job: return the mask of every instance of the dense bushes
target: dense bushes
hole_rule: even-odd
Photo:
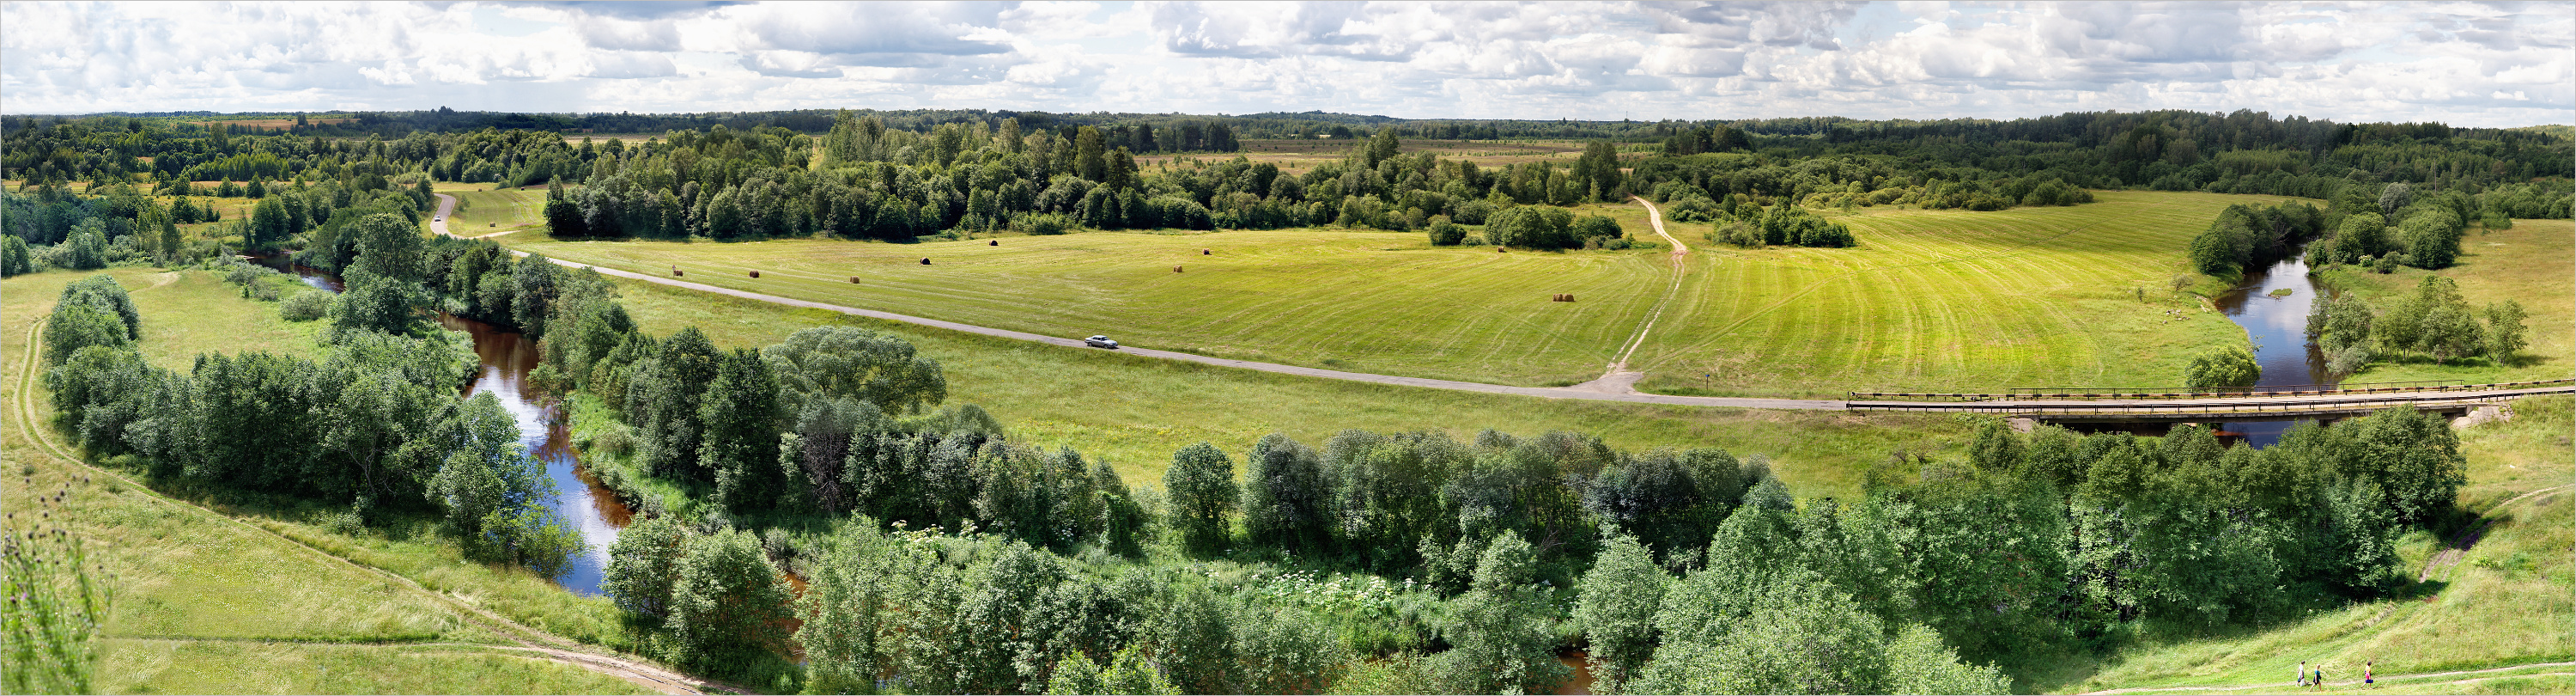
[[[2459,293],[2455,281],[2445,276],[2429,275],[2420,280],[2415,291],[2381,312],[2354,293],[2340,293],[2330,300],[2314,303],[2306,324],[2306,336],[2327,355],[2331,370],[2343,375],[2359,371],[2375,358],[2419,354],[2444,362],[2482,355],[2499,365],[2512,363],[2526,343],[2526,311],[2517,301],[2508,300],[2479,309],[2471,307]]]
[[[2325,216],[2308,204],[2285,202],[2271,208],[2234,204],[2222,211],[2209,227],[2194,238],[2188,251],[2197,271],[2212,275],[2230,275],[2265,266],[2294,252],[2297,244],[2321,231]],[[2355,218],[2346,218],[2345,226],[2356,225]]]

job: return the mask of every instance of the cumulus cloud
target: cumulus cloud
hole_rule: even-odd
[[[1778,2],[1261,2],[1257,3],[1036,1],[1008,3],[508,2],[398,3],[0,3],[0,112],[465,108],[534,111],[687,111],[849,107],[1224,112],[1331,110],[1422,118],[1741,118],[1830,114],[1869,118],[2016,117],[2078,110],[2249,109],[2351,121],[2428,119],[2491,127],[2565,122],[2576,103],[2576,22],[2563,3],[2518,4]]]

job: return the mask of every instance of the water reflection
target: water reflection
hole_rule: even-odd
[[[483,371],[468,391],[468,396],[489,391],[510,411],[522,434],[521,441],[529,454],[543,463],[559,494],[549,508],[580,533],[588,548],[555,579],[560,585],[578,594],[597,595],[612,544],[616,541],[618,531],[631,522],[632,512],[614,494],[598,484],[579,463],[566,426],[555,415],[554,403],[543,395],[524,392],[527,374],[537,366],[540,355],[537,345],[516,333],[504,332],[482,322],[444,315],[439,322],[448,329],[470,333]]]
[[[2268,268],[2248,274],[2240,288],[2219,297],[2215,303],[2230,319],[2245,329],[2254,343],[2256,359],[2262,370],[2256,386],[2281,387],[2335,384],[2339,380],[2326,369],[2325,356],[2304,337],[2306,319],[2314,303],[2323,301],[2299,253]],[[2293,419],[2228,421],[2220,428],[2231,433],[2240,433],[2255,447],[2269,446],[2298,421]],[[2275,296],[2274,291],[2287,289],[2289,294]]]

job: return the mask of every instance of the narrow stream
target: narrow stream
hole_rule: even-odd
[[[523,392],[527,374],[536,367],[541,354],[536,344],[520,335],[479,321],[441,314],[438,322],[446,329],[470,334],[482,370],[465,394],[469,396],[491,391],[516,422],[525,451],[543,464],[559,495],[547,505],[566,524],[578,531],[587,545],[586,551],[553,580],[576,594],[598,596],[611,546],[622,528],[631,523],[632,511],[579,464],[568,430],[556,416],[555,403],[544,395]],[[260,263],[289,272],[313,287],[335,292],[342,290],[339,280],[317,269],[289,264],[282,256],[253,257]]]
[[[2245,329],[2252,341],[2261,373],[2256,386],[2276,387],[2335,384],[2339,380],[2327,370],[2324,356],[2303,335],[2312,304],[2322,299],[2307,270],[2302,250],[2268,268],[2248,274],[2239,288],[2217,298],[2215,304],[2233,321]],[[2226,421],[2223,431],[2243,434],[2250,445],[2263,448],[2276,442],[2298,419]],[[2275,290],[2289,290],[2287,295],[2273,296]]]
[[[555,580],[560,585],[580,595],[598,595],[612,544],[616,541],[619,530],[631,523],[632,513],[615,494],[601,486],[579,462],[567,428],[556,415],[557,411],[551,398],[523,391],[527,374],[537,366],[540,355],[537,345],[517,333],[502,331],[486,323],[442,314],[439,323],[448,329],[470,334],[483,371],[468,390],[468,396],[490,391],[513,416],[521,433],[521,442],[531,456],[543,463],[559,495],[548,506],[563,522],[577,530],[587,545],[586,552],[573,560]]]

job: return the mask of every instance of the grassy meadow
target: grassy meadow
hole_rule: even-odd
[[[2374,382],[2450,379],[2478,383],[2564,379],[2576,373],[2576,296],[2576,222],[2565,220],[2516,220],[2512,229],[2488,231],[2473,227],[2461,244],[2463,252],[2455,266],[2437,271],[2405,268],[2385,276],[2341,265],[2325,272],[2322,279],[2340,292],[2355,292],[2384,309],[2411,295],[2424,276],[2439,275],[2454,279],[2464,299],[2476,308],[2509,299],[2519,302],[2527,312],[2527,346],[2512,364],[2500,365],[2483,357],[2460,360],[2447,365],[2420,358],[2376,362],[2347,381]]]
[[[725,244],[646,241],[558,241],[530,233],[502,238],[514,247],[589,264],[662,274],[677,265],[697,282],[1050,335],[1107,333],[1133,345],[1343,370],[1535,386],[1566,385],[1598,377],[1671,282],[1664,249],[1497,253],[1493,247],[1432,248],[1419,234],[1329,229],[1184,234],[1100,233],[907,244],[806,240]],[[2193,295],[2168,290],[2170,278],[2189,273],[2181,250],[2227,204],[2273,202],[2277,197],[2106,191],[2091,205],[1995,212],[1869,210],[1846,216],[1862,243],[1853,249],[1740,249],[1704,243],[1705,224],[1672,224],[1668,229],[1694,252],[1681,290],[1629,364],[1649,374],[1641,389],[1665,393],[1756,396],[1832,396],[1848,391],[1995,391],[2016,386],[2167,384],[2178,379],[2191,349],[2245,340],[2242,331]],[[1594,205],[1586,210],[1617,216],[1635,237],[1653,240],[1642,207]],[[1577,303],[1548,302],[1555,293],[1573,293]]]
[[[32,516],[70,528],[109,575],[116,594],[105,624],[99,690],[110,693],[527,692],[637,693],[634,685],[559,663],[534,660],[506,647],[513,643],[424,592],[262,530],[277,521],[257,515],[235,517],[155,493],[69,460],[70,452],[30,437],[51,418],[50,402],[30,365],[30,327],[49,310],[63,285],[90,274],[57,271],[0,280],[0,367],[5,367],[7,427],[0,430],[0,451],[12,470],[0,478],[0,506],[16,512],[13,527]],[[316,354],[311,325],[279,321],[274,303],[245,299],[212,272],[122,268],[107,271],[128,288],[145,321],[141,351],[156,365],[185,371],[199,352],[260,350],[305,355]],[[461,586],[450,591],[469,597],[482,593]]]
[[[435,192],[458,198],[457,209],[448,224],[451,233],[463,236],[477,236],[544,226],[542,208],[547,193],[544,187],[531,187],[494,189],[495,184],[467,184],[437,181],[432,187]]]

